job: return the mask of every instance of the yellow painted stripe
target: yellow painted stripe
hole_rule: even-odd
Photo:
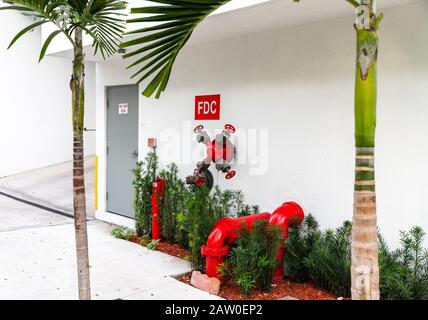
[[[95,176],[94,179],[94,209],[97,210],[98,210],[98,157],[96,154],[95,158],[94,173]]]

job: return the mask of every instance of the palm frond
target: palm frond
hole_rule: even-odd
[[[76,28],[82,28],[92,37],[95,50],[95,55],[99,50],[103,57],[116,53],[123,33],[125,28],[125,22],[122,11],[126,8],[126,2],[119,0],[13,0],[10,5],[0,7],[0,10],[11,10],[20,11],[32,16],[36,19],[36,22],[25,28],[16,35],[10,43],[9,48],[20,38],[26,33],[43,24],[50,22],[54,24],[58,29],[50,34],[43,44],[39,59],[43,59],[46,51],[54,38],[61,33],[67,37],[73,46],[76,45],[73,38],[73,33]]]
[[[127,20],[128,24],[140,23],[145,24],[154,23],[154,25],[141,28],[126,34],[129,35],[137,35],[137,38],[122,43],[121,48],[134,47],[132,51],[123,56],[124,58],[137,57],[136,61],[127,68],[140,67],[131,78],[138,77],[137,83],[141,83],[151,77],[151,79],[143,93],[145,96],[150,97],[156,92],[156,98],[159,98],[161,94],[165,89],[167,85],[171,74],[172,68],[177,56],[189,39],[195,28],[211,13],[231,0],[149,0],[160,5],[131,8],[131,14],[143,15],[136,18]]]
[[[122,38],[125,27],[125,21],[122,17],[126,15],[122,12],[126,7],[126,2],[119,0],[90,0],[87,4],[82,13],[83,20],[85,25],[84,30],[93,38],[93,46],[95,50],[95,54],[99,51],[105,59],[106,54],[109,56],[115,54],[120,44],[120,39]]]
[[[74,45],[73,40],[70,35],[65,29],[60,27],[58,22],[61,18],[61,10],[59,10],[59,7],[67,5],[65,0],[12,0],[10,5],[0,7],[0,10],[9,10],[20,11],[37,19],[37,22],[27,27],[22,30],[14,37],[9,46],[9,48],[21,37],[28,32],[41,25],[45,23],[49,22],[53,23],[58,26],[61,30]]]

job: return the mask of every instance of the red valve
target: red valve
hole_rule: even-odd
[[[236,130],[234,126],[230,124],[226,124],[225,126],[225,130],[229,132],[230,133],[235,133]]]
[[[236,171],[232,171],[234,170],[230,171],[229,171],[225,177],[228,181],[229,180],[233,178],[236,174]]]
[[[236,152],[235,147],[230,140],[230,137],[236,130],[234,126],[230,124],[226,124],[223,131],[220,133],[212,140],[204,129],[204,125],[199,125],[194,128],[194,133],[197,133],[197,142],[205,144],[206,148],[206,156],[204,160],[198,163],[197,168],[192,175],[186,178],[186,183],[189,184],[199,186],[206,185],[210,189],[213,187],[213,179],[212,174],[208,169],[211,163],[215,163],[217,170],[226,173],[226,179],[229,180],[233,178],[236,174],[236,172],[231,170],[231,164]]]
[[[194,129],[194,133],[198,133],[205,128],[204,127],[203,125],[199,125]]]

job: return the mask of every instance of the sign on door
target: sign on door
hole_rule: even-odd
[[[121,115],[128,114],[128,105],[127,103],[123,103],[118,105],[118,113]]]
[[[195,96],[195,120],[220,120],[220,103],[221,99],[220,94],[215,95]]]

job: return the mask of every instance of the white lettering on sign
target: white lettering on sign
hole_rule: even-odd
[[[128,114],[128,105],[127,103],[123,103],[118,105],[118,113],[121,115]]]
[[[210,114],[215,114],[217,109],[217,103],[216,101],[212,101],[211,103],[206,101],[202,102],[202,101],[198,103],[198,113],[201,114],[207,115]]]

